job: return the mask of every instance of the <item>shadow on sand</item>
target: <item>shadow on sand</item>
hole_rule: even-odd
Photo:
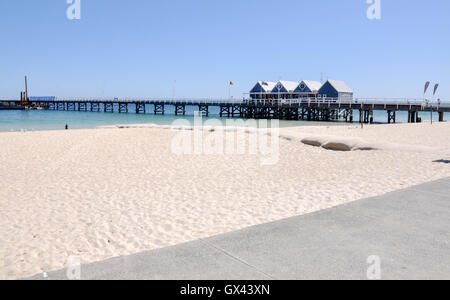
[[[450,164],[450,160],[446,160],[442,159],[440,160],[432,161],[435,163],[439,163]]]

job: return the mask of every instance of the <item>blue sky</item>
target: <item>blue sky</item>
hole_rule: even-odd
[[[81,20],[68,20],[66,16],[67,0],[0,0],[0,97],[17,97],[23,87],[23,75],[28,74],[31,95],[143,97],[171,97],[175,88],[176,97],[226,97],[228,93],[227,83],[231,80],[236,83],[231,92],[237,98],[248,92],[257,80],[320,80],[321,72],[325,78],[343,80],[354,90],[357,97],[422,97],[424,81],[440,82],[439,98],[450,99],[450,0],[382,0],[382,20],[369,20],[366,15],[368,5],[365,0],[280,0],[276,1],[256,0],[166,0],[162,1],[142,0],[81,0]]]

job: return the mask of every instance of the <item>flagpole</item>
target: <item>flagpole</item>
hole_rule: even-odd
[[[433,125],[433,107],[431,102],[430,109],[430,113],[431,125]]]
[[[438,82],[434,87],[432,100],[434,101],[437,90],[439,86]],[[431,124],[433,124],[433,106],[431,101]]]
[[[233,81],[229,81],[228,84],[228,96],[231,102],[232,97],[231,96],[231,88],[234,84]]]
[[[424,98],[423,102],[424,100],[424,105],[427,105],[426,97],[426,93],[429,87],[430,83],[430,81],[428,81],[425,83],[424,92]],[[433,124],[432,115],[432,102],[430,106],[431,118],[431,124]]]
[[[433,125],[433,106],[432,102],[434,97],[434,93],[432,97],[431,96],[430,105],[430,115],[431,125]]]

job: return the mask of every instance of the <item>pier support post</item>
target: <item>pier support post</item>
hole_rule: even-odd
[[[420,121],[420,118],[418,116],[418,111],[409,111],[408,114],[408,123],[415,123]]]
[[[286,120],[290,120],[291,118],[291,113],[290,108],[283,108],[283,119]],[[263,118],[265,118],[264,115]]]
[[[78,111],[87,111],[87,103],[85,102],[79,102],[78,105]]]
[[[272,109],[274,113],[273,118],[276,119],[281,119],[282,115],[282,112],[280,107],[278,106],[273,106]]]
[[[184,116],[186,113],[186,107],[187,106],[183,105],[176,104],[175,107],[175,115],[183,114],[182,115]]]
[[[307,115],[307,111],[303,106],[301,109],[301,119],[304,120],[305,120],[305,119]]]
[[[314,108],[312,108],[311,111],[311,120],[316,121],[320,120],[319,119],[319,113],[318,109]]]
[[[340,111],[335,109],[334,108],[331,112],[331,118],[334,122],[335,121],[339,120]]]
[[[145,103],[136,103],[136,114],[142,113],[145,114],[146,112],[146,107]]]
[[[299,120],[300,118],[300,116],[299,107],[297,107],[293,109],[293,119],[295,120]]]
[[[119,113],[124,113],[124,112],[128,113],[128,103],[119,103]]]
[[[240,116],[241,113],[241,109],[240,105],[233,105],[232,108],[232,117],[234,118],[236,116]]]
[[[107,102],[103,103],[104,107],[104,112],[109,112],[113,113],[114,111],[114,104],[112,103],[105,103]]]
[[[91,111],[95,111],[99,112],[100,110],[100,103],[92,102],[91,105]]]
[[[353,122],[353,110],[351,109],[346,109],[344,115],[345,121],[348,122]]]
[[[220,117],[230,117],[230,106],[226,105],[222,105],[221,107],[220,105]]]
[[[388,124],[395,123],[396,123],[396,111],[394,111],[388,110]]]
[[[288,120],[295,120],[296,116],[296,109],[292,108],[288,108]],[[297,112],[298,114],[298,111]]]
[[[444,122],[444,112],[439,112],[439,122]]]
[[[198,108],[201,115],[205,115],[207,118],[209,115],[209,106],[207,105],[199,105]]]
[[[372,124],[374,120],[373,115],[373,111],[371,110],[363,110],[361,109],[359,110],[360,114],[360,123]]]
[[[307,120],[310,121],[312,120],[312,110],[313,109],[309,108],[307,110]]]
[[[247,118],[249,114],[249,107],[247,106],[243,106],[241,109],[241,117],[243,118]]]
[[[155,104],[154,107],[154,113],[155,115],[160,114],[164,115],[165,113],[165,105],[163,104]]]
[[[267,119],[275,119],[276,112],[273,107],[269,107],[267,110]]]
[[[332,111],[328,109],[324,109],[323,111],[324,113],[325,121],[327,121],[327,122],[332,120],[333,116],[333,111]]]

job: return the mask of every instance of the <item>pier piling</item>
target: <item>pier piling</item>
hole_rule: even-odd
[[[207,117],[209,116],[209,106],[207,105],[198,105],[198,111],[199,111],[201,115],[203,115]]]
[[[392,123],[396,123],[396,111],[394,111],[388,110],[388,124]]]
[[[141,113],[145,114],[146,112],[146,107],[145,103],[136,103],[136,114],[140,114]]]
[[[182,115],[184,116],[186,113],[186,105],[182,105],[176,104],[175,107],[175,115],[183,114]]]
[[[163,104],[154,104],[154,113],[155,115],[159,114],[164,115],[165,113],[165,105]]]

